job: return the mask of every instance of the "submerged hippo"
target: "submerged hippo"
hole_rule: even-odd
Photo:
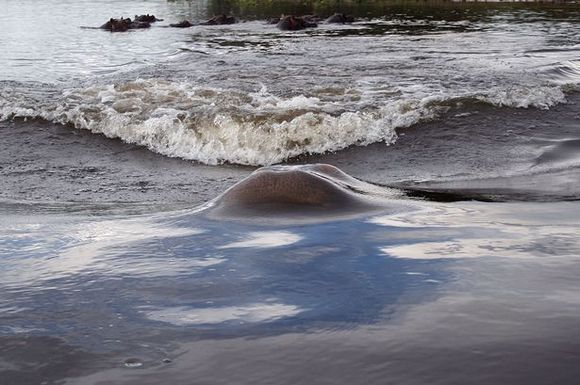
[[[223,15],[216,16],[200,24],[205,25],[222,25],[233,24],[237,23],[237,21],[235,17],[222,14]]]
[[[138,22],[142,22],[151,23],[159,21],[163,21],[163,19],[158,19],[153,15],[145,14],[147,15],[135,15],[134,20],[134,21]]]
[[[344,14],[345,13],[335,13],[327,19],[326,20],[327,23],[343,23],[341,24],[347,23],[351,23],[355,21],[355,19],[353,16]]]
[[[151,28],[150,27],[150,23],[146,22],[133,21],[130,25],[130,29]]]
[[[290,16],[285,16],[279,20],[277,24],[277,28],[281,30],[289,31],[302,30],[306,28],[312,28],[317,27],[317,23],[312,19],[308,16],[298,17],[292,15]]]
[[[325,164],[315,164],[298,166],[274,166],[261,168],[229,189],[209,205],[209,216],[223,218],[238,218],[246,220],[254,218],[269,219],[307,218],[315,219],[357,215],[371,211],[381,211],[387,208],[402,208],[404,204],[395,204],[385,198],[392,198],[397,195],[391,190],[377,187],[353,178],[336,167]]]
[[[186,20],[184,20],[182,21],[177,23],[173,23],[169,25],[170,27],[177,28],[188,28],[193,26],[193,24]]]
[[[122,17],[119,19],[112,18],[100,27],[102,29],[107,30],[111,32],[124,32],[131,29],[149,28],[151,24],[147,22],[133,21],[129,18],[124,18]]]
[[[308,22],[308,23],[312,23],[316,24],[317,23],[321,20],[319,16],[317,15],[305,15],[300,17],[298,18],[300,18]],[[280,17],[274,17],[267,20],[266,19],[267,24],[277,24],[283,19],[286,17],[283,13]],[[296,15],[295,18],[297,18]]]
[[[283,15],[280,17],[273,17],[266,20],[266,23],[271,25],[278,24],[283,16]]]

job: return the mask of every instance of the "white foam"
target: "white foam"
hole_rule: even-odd
[[[567,100],[560,86],[516,87],[492,88],[482,93],[468,93],[435,92],[427,87],[419,85],[400,87],[388,97],[377,97],[370,88],[353,89],[360,97],[359,101],[335,99],[328,100],[306,95],[279,96],[269,92],[264,85],[257,93],[198,86],[187,82],[173,82],[157,79],[137,80],[113,85],[97,85],[65,91],[63,95],[40,103],[0,89],[0,120],[14,117],[29,118],[42,118],[52,122],[71,125],[142,146],[161,154],[210,164],[231,163],[249,165],[271,165],[302,154],[317,154],[340,150],[353,145],[365,145],[377,142],[393,143],[396,139],[396,129],[410,126],[424,120],[435,118],[445,104],[458,98],[472,98],[499,106],[547,108]]]
[[[95,86],[67,91],[62,99],[52,106],[45,106],[37,109],[3,105],[0,118],[17,117],[39,117],[57,123],[68,124],[146,147],[160,154],[214,164],[226,162],[251,165],[273,164],[301,154],[334,151],[356,144],[362,145],[382,141],[390,144],[396,139],[395,129],[413,124],[432,115],[432,111],[417,101],[398,100],[381,107],[334,113],[324,110],[329,107],[316,98],[301,95],[283,98],[268,93],[264,88],[255,94],[199,87],[184,83],[174,83],[161,80],[138,80],[118,85]]]
[[[487,91],[477,98],[483,101],[498,106],[521,108],[525,108],[534,107],[544,109],[549,109],[549,108],[566,101],[566,96],[561,87],[557,86],[539,86],[535,87],[515,87],[505,88],[495,87]]]

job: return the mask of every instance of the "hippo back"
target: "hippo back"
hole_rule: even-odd
[[[209,204],[210,216],[224,218],[269,218],[294,217],[325,218],[357,214],[385,209],[386,203],[385,196],[394,197],[393,191],[367,184],[352,177],[333,166],[324,164],[297,166],[279,166],[265,167],[257,170],[245,179],[239,182]]]

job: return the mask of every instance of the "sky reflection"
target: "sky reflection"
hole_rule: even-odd
[[[264,231],[262,232],[255,232],[247,234],[246,239],[242,241],[231,243],[218,247],[222,249],[235,248],[268,248],[286,246],[299,242],[302,238],[300,235],[287,231]]]
[[[171,352],[182,372],[210,376],[198,367],[211,362],[196,354],[200,343],[221,357],[220,341],[227,340],[228,349],[277,356],[274,347],[284,343],[284,352],[291,355],[302,350],[310,360],[319,361],[321,348],[355,363],[361,351],[402,360],[434,354],[433,368],[448,365],[447,356],[470,365],[480,359],[489,363],[494,351],[515,352],[523,342],[544,345],[547,338],[563,342],[563,330],[571,330],[580,313],[576,281],[580,252],[578,207],[564,203],[537,205],[475,204],[447,205],[416,201],[417,211],[299,225],[266,225],[210,220],[200,212],[172,213],[130,219],[66,217],[45,221],[43,216],[27,219],[33,226],[18,228],[2,223],[3,239],[0,302],[0,336],[56,337],[83,349],[121,356],[119,363],[128,357],[143,357],[145,371]],[[300,336],[304,344],[285,341],[292,336]],[[547,324],[560,324],[560,330],[550,330]],[[401,371],[397,374],[403,380],[409,372]]]
[[[226,307],[195,308],[179,307],[150,311],[146,313],[146,317],[152,320],[170,323],[176,325],[183,326],[201,324],[217,324],[235,320],[239,323],[252,322],[271,322],[286,317],[294,316],[301,312],[301,309],[292,305],[273,303],[256,303],[254,304]]]

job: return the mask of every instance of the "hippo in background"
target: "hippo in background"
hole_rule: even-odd
[[[130,29],[134,29],[149,28],[151,27],[150,23],[147,22],[133,21],[130,24]]]
[[[158,19],[153,15],[145,14],[147,15],[135,15],[134,20],[136,22],[141,22],[152,23],[158,21],[163,21],[163,19]]]
[[[287,31],[291,31],[302,30],[306,28],[314,28],[318,26],[316,22],[309,16],[298,17],[292,15],[288,16],[283,16],[277,24],[277,28],[281,30]]]
[[[188,28],[193,26],[193,24],[187,20],[183,20],[183,21],[177,23],[173,23],[169,25],[170,27],[177,28]]]
[[[222,14],[223,15],[216,16],[200,24],[203,25],[222,25],[233,24],[237,23],[237,21],[235,17]]]
[[[317,15],[305,15],[299,17],[309,22],[310,23],[317,23],[321,21],[321,18]],[[267,20],[267,24],[277,24],[283,19],[286,17],[283,13],[280,17],[274,17]]]
[[[107,30],[113,32],[122,32],[126,31],[130,28],[131,20],[132,19],[126,19],[122,17],[119,19],[111,18],[104,24],[99,28]]]
[[[313,15],[304,15],[300,17],[310,23],[314,23],[316,24],[321,22],[322,20],[323,19],[319,16],[315,14],[311,14]]]
[[[335,13],[327,19],[326,20],[327,23],[340,23],[342,24],[347,23],[351,23],[355,21],[355,18],[351,15],[347,15],[343,13]]]
[[[119,19],[112,18],[99,28],[112,32],[124,32],[131,29],[136,29],[149,28],[151,23],[138,21],[133,21],[129,18],[124,18],[122,17]]]

